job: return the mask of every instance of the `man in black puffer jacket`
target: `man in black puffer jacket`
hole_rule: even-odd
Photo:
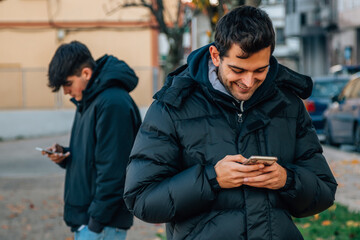
[[[215,43],[192,52],[186,64],[169,75],[164,86],[155,96],[155,100],[149,109],[135,141],[127,171],[124,197],[126,205],[139,218],[148,222],[167,223],[167,240],[174,240],[226,240],[270,240],[295,240],[303,238],[290,217],[304,217],[319,213],[333,204],[337,184],[322,153],[322,149],[311,121],[300,98],[306,98],[311,95],[312,83],[310,78],[294,72],[278,63],[272,55],[275,43],[275,36],[271,21],[264,11],[247,5],[233,10],[220,20],[216,28]],[[262,164],[248,165],[242,164],[252,155],[276,156],[279,160],[268,167]]]
[[[49,85],[54,91],[58,91],[62,86],[65,94],[70,94],[77,108],[71,134],[70,147],[66,148],[56,144],[48,149],[59,153],[48,155],[50,159],[66,169],[66,174],[64,200],[65,204],[64,213],[64,219],[66,223],[75,233],[75,240],[106,239],[126,239],[126,230],[133,225],[133,216],[126,208],[123,197],[126,167],[136,134],[141,123],[139,110],[129,94],[137,85],[138,79],[133,70],[124,62],[112,56],[105,55],[95,62],[86,46],[80,42],[74,41],[68,44],[61,45],[57,50],[49,65]]]

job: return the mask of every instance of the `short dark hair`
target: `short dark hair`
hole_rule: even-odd
[[[77,41],[72,41],[71,43],[63,44],[57,49],[49,65],[48,73],[48,77],[49,81],[48,85],[52,90],[53,92],[57,92],[61,87],[67,83],[67,77],[75,75],[78,76],[80,75],[83,68],[86,67],[93,69],[95,68],[96,64],[88,48],[84,44]]]
[[[272,22],[267,13],[261,9],[249,6],[241,6],[232,10],[220,19],[216,26],[215,41],[215,45],[219,52],[221,57],[225,56],[230,48],[235,43],[243,50],[245,54],[242,58],[247,58],[253,54],[261,50],[270,46],[271,48],[271,53],[273,53],[275,46],[275,34]]]

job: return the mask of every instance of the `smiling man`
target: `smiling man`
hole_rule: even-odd
[[[149,109],[135,141],[127,171],[124,197],[126,205],[139,218],[149,222],[167,222],[167,239],[246,240],[273,240],[303,239],[290,216],[305,217],[323,211],[333,204],[337,184],[322,153],[322,148],[301,99],[309,96],[312,89],[312,82],[310,78],[299,74],[283,66],[272,56],[275,46],[275,36],[271,21],[265,11],[249,6],[244,6],[232,10],[220,20],[216,28],[215,42],[192,52],[185,65],[168,75],[165,85],[155,96],[155,100]],[[260,163],[252,165],[245,164],[250,156],[277,157],[277,161],[270,165]]]
[[[75,234],[75,240],[116,239],[126,239],[126,230],[130,228],[133,222],[133,216],[125,207],[123,196],[125,172],[133,142],[141,122],[138,108],[128,93],[137,86],[138,79],[133,70],[124,62],[112,56],[105,55],[95,62],[87,46],[77,41],[73,42],[61,45],[57,50],[49,65],[49,85],[56,93],[62,86],[64,94],[72,96],[71,100],[76,106],[76,112],[72,130],[70,144],[68,148],[55,144],[49,148],[55,154],[47,154],[51,160],[66,169],[65,191],[64,198],[64,220]]]

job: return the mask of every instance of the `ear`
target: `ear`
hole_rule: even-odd
[[[93,72],[91,68],[87,67],[84,67],[82,70],[81,75],[87,80],[85,81],[89,81],[91,77]]]
[[[216,47],[213,45],[209,47],[209,50],[213,64],[217,67],[219,67],[220,63],[220,54]]]

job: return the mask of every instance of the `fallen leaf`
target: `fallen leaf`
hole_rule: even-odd
[[[9,215],[8,214],[8,218],[12,219],[18,216],[18,213],[13,213]]]
[[[2,225],[1,228],[6,230],[10,228],[9,227],[8,225]]]
[[[330,207],[329,208],[328,210],[331,211],[335,211],[337,206],[338,205],[334,204]]]
[[[164,233],[165,232],[163,228],[158,228],[157,233]]]
[[[28,223],[25,227],[26,230],[29,231],[32,229],[31,225],[29,224]]]
[[[360,161],[357,159],[353,159],[351,162],[351,164],[356,165],[360,163]]]
[[[311,224],[310,223],[306,223],[302,225],[303,228],[307,228],[311,226]]]
[[[315,214],[314,216],[314,220],[318,220],[319,218],[319,214]]]
[[[357,222],[350,220],[346,222],[346,225],[349,227],[359,227],[360,226],[360,222]]]
[[[326,220],[322,222],[321,225],[323,226],[327,226],[331,225],[332,222],[330,220]]]
[[[16,213],[20,213],[18,214],[22,213],[22,212],[25,208],[25,206],[21,205],[16,205],[8,204],[7,207],[11,212]]]

